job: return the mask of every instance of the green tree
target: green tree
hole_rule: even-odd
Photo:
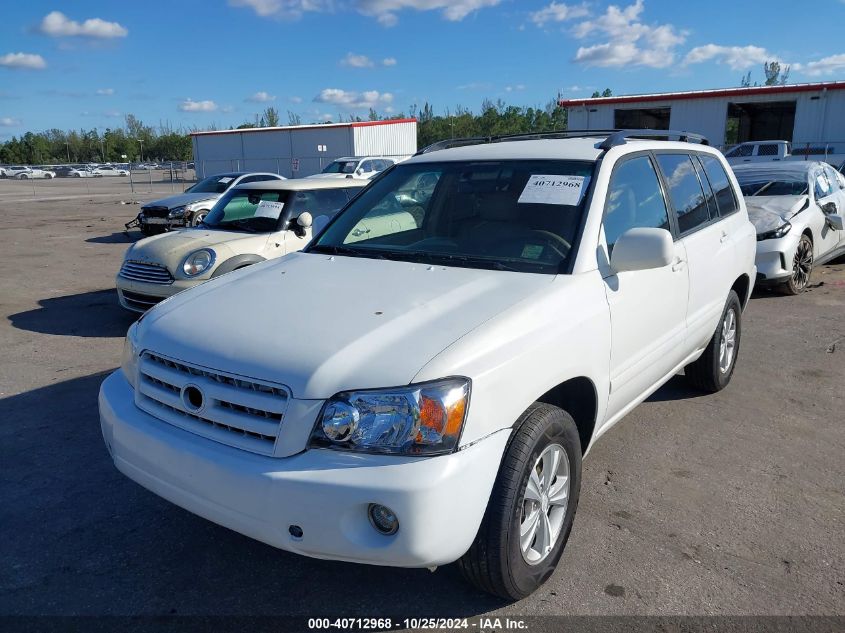
[[[790,66],[783,66],[777,61],[772,61],[770,62],[765,62],[764,64],[765,86],[781,85],[785,85],[788,80],[790,72]]]

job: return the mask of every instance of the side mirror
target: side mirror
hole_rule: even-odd
[[[306,211],[301,213],[298,217],[296,221],[298,226],[303,229],[307,229],[311,227],[313,223],[313,219],[311,213]]]
[[[835,202],[826,202],[821,208],[824,214],[829,215],[835,214],[839,211]]]
[[[356,172],[356,173],[358,176],[363,175],[364,171],[363,168],[359,168]]]
[[[845,217],[842,215],[833,213],[826,216],[826,220],[829,226],[834,230],[841,231],[845,230]]]
[[[632,228],[621,235],[617,240],[612,251],[610,265],[616,273],[661,268],[669,265],[673,262],[674,250],[674,244],[671,234],[666,229],[650,228]]]

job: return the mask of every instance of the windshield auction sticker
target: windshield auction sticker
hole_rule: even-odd
[[[264,217],[276,220],[279,219],[285,203],[261,200],[256,209],[254,217]]]
[[[585,176],[545,175],[531,175],[518,201],[521,204],[544,204],[573,206],[579,204],[585,181]]]

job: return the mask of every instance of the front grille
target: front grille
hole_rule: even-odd
[[[162,218],[166,218],[170,211],[168,207],[144,206],[141,210],[143,216],[149,217]]]
[[[178,361],[147,351],[141,355],[139,367],[140,376],[136,399],[137,406],[148,413],[169,424],[212,440],[247,451],[269,455],[273,452],[290,396],[286,388],[266,382],[240,377]],[[202,392],[202,405],[198,410],[182,393],[190,385]]]
[[[146,311],[164,299],[161,297],[151,296],[122,290],[121,293],[126,304],[132,308],[141,311]]]
[[[164,267],[159,265],[133,261],[125,261],[120,270],[119,275],[127,280],[166,285],[173,283],[174,279],[168,270]]]

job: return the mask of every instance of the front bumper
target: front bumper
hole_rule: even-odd
[[[755,262],[757,267],[757,285],[769,285],[783,282],[791,278],[793,261],[801,233],[794,229],[783,238],[758,241],[757,245]]]
[[[176,279],[170,284],[162,284],[148,283],[126,279],[118,274],[115,281],[120,305],[125,308],[132,311],[142,313],[151,308],[158,303],[182,291],[193,287],[207,280],[209,276],[203,275],[197,279]]]
[[[281,549],[317,558],[402,567],[429,567],[454,562],[468,550],[480,526],[510,431],[502,430],[454,454],[427,458],[356,454],[314,448],[287,458],[267,457],[232,448],[176,428],[136,408],[133,391],[119,370],[103,381],[99,397],[100,422],[106,444],[118,470],[160,496],[204,518]],[[367,511],[370,502],[389,506],[399,518],[399,531],[390,537],[378,533],[369,523]],[[296,538],[288,532],[291,525],[302,528],[302,538]]]

